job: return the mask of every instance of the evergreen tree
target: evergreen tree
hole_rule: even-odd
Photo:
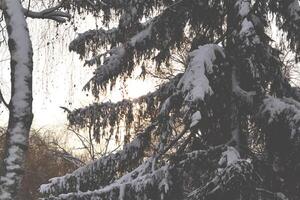
[[[286,35],[287,50],[292,50],[297,62],[300,52],[300,8],[298,0],[234,0],[230,1],[216,0],[70,0],[64,3],[65,8],[81,13],[91,13],[102,19],[103,27],[80,34],[69,46],[70,50],[78,53],[82,59],[86,59],[86,65],[97,65],[94,75],[84,88],[98,98],[120,78],[126,79],[139,66],[146,76],[151,64],[155,63],[157,75],[165,67],[171,72],[179,68],[184,72],[173,73],[155,91],[133,100],[124,100],[116,103],[106,102],[95,103],[69,112],[68,117],[71,126],[79,129],[88,128],[99,141],[104,138],[120,135],[120,126],[125,124],[124,148],[116,153],[107,155],[62,177],[53,178],[46,184],[41,186],[40,191],[45,199],[120,199],[124,200],[195,199],[300,199],[300,88],[291,85],[283,70],[285,66],[281,50],[277,49],[273,38],[267,33],[274,15],[278,28]],[[176,63],[172,60],[173,55],[188,50],[186,62]],[[109,23],[118,20],[118,26],[110,29]]]

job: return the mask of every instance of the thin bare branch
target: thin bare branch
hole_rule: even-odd
[[[9,105],[4,98],[1,90],[0,91],[0,104],[2,102],[5,106],[6,107],[9,109]]]

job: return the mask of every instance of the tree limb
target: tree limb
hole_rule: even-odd
[[[9,110],[9,105],[5,100],[3,96],[1,89],[0,92],[0,104],[2,102]]]
[[[23,8],[23,13],[24,11],[25,16],[33,18],[46,19],[50,19],[56,21],[60,23],[62,23],[66,22],[66,20],[71,18],[71,15],[65,12],[59,11],[58,8],[59,10],[62,6],[64,2],[64,0],[62,0],[58,5],[38,12]]]
[[[58,5],[41,11],[33,11],[23,7],[24,16],[32,18],[44,19],[48,19],[53,20],[57,22],[62,23],[66,22],[67,20],[71,18],[71,15],[65,12],[59,11],[59,10],[62,6],[64,2],[64,0],[62,0]],[[0,3],[0,8],[2,11],[3,7]]]

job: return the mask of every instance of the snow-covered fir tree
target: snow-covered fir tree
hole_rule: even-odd
[[[82,59],[86,59],[86,65],[97,65],[94,75],[84,88],[100,100],[103,92],[114,85],[117,80],[129,78],[134,69],[140,67],[147,78],[152,64],[156,65],[154,73],[161,74],[162,69],[169,70],[169,75],[155,91],[133,100],[124,100],[116,103],[100,102],[68,112],[70,126],[80,129],[88,128],[99,142],[104,138],[118,137],[121,131],[126,136],[120,139],[126,142],[122,150],[105,156],[62,177],[53,178],[39,188],[43,199],[60,200],[104,199],[135,200],[187,200],[282,199],[300,199],[300,89],[292,85],[283,70],[287,66],[282,57],[283,52],[276,47],[277,38],[272,38],[270,34],[271,23],[275,20],[278,28],[283,34],[282,38],[289,47],[283,51],[291,51],[295,57],[293,65],[296,67],[300,52],[300,9],[299,0],[120,0],[68,0],[64,5],[66,9],[82,14],[91,13],[102,20],[103,27],[80,34],[69,46],[70,50],[78,53]],[[185,62],[174,62],[174,55],[187,51]],[[111,28],[110,23],[118,20],[118,26]],[[126,129],[119,128],[125,124]]]

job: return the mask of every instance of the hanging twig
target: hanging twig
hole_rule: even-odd
[[[1,89],[0,92],[0,104],[2,102],[9,110],[9,105],[5,100],[3,96]]]

